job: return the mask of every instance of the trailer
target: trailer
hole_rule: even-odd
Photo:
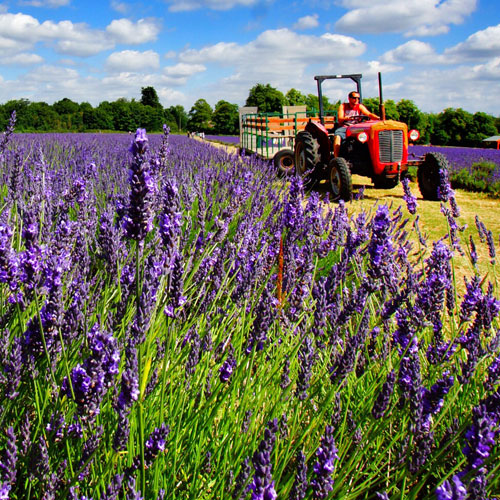
[[[259,113],[257,107],[248,107],[240,108],[240,147],[247,153],[255,154],[262,158],[273,162],[279,174],[284,175],[294,174],[294,146],[296,134],[304,129],[309,122],[320,122],[319,114],[308,115],[306,106],[284,106],[281,113]],[[336,116],[323,116],[324,123],[328,126],[333,127]]]

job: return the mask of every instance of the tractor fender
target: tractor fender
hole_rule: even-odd
[[[321,159],[324,164],[328,164],[331,155],[330,146],[329,134],[327,129],[322,123],[310,120],[306,125],[305,130],[310,133],[313,138],[317,140],[319,144],[319,148]]]

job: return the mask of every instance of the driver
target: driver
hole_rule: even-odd
[[[348,102],[340,104],[337,115],[337,119],[339,126],[335,131],[334,136],[334,156],[337,157],[340,149],[341,141],[346,138],[346,129],[351,123],[350,118],[354,116],[365,115],[373,119],[379,119],[379,117],[368,110],[364,105],[360,103],[360,95],[357,91],[353,91],[348,94]]]

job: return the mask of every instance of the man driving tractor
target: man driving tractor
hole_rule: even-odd
[[[373,119],[379,119],[379,117],[373,113],[370,112],[364,105],[360,103],[360,94],[356,91],[351,91],[348,95],[348,102],[340,104],[337,115],[337,119],[339,126],[335,131],[334,140],[334,157],[337,157],[340,149],[341,141],[345,139],[347,126],[350,125],[350,118],[354,116],[365,115]]]

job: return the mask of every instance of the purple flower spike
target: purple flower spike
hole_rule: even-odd
[[[147,149],[148,143],[148,139],[146,135],[146,129],[137,128],[134,139],[129,149],[133,154],[144,154]]]
[[[410,214],[415,214],[417,210],[417,199],[411,192],[408,178],[403,178],[402,183],[404,194],[403,198],[406,202],[407,208]]]
[[[321,439],[321,444],[316,453],[317,457],[317,461],[314,465],[314,474],[315,476],[311,483],[313,494],[315,499],[323,499],[328,497],[329,493],[333,488],[334,481],[331,477],[335,468],[335,461],[339,458],[337,453],[338,451],[335,445],[333,435],[333,426],[326,425],[325,433]]]
[[[264,434],[264,438],[259,445],[258,450],[255,451],[252,458],[252,462],[254,466],[255,472],[253,479],[248,488],[252,491],[251,500],[276,500],[277,496],[274,486],[275,484],[272,478],[272,474],[271,454],[273,450],[275,441],[275,436],[278,429],[277,419],[268,422]]]
[[[138,129],[130,150],[134,155],[130,169],[129,178],[130,191],[127,212],[124,218],[124,228],[128,237],[141,242],[151,230],[153,215],[152,206],[154,190],[154,183],[151,174],[151,169],[150,164],[145,154],[147,150],[147,144],[148,140],[144,129]]]
[[[375,401],[372,409],[372,413],[373,417],[377,419],[383,417],[388,407],[393,391],[396,377],[394,369],[388,374],[386,382],[383,385],[381,390]]]
[[[436,489],[436,500],[465,500],[467,495],[467,491],[465,487],[459,477],[455,475],[452,477],[451,481],[447,480],[443,482],[443,484]]]

